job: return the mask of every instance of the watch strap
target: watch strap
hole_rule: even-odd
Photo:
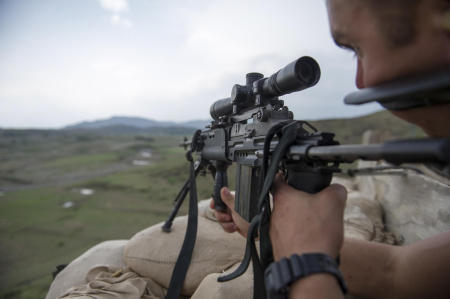
[[[341,289],[344,294],[348,291],[342,275],[338,267],[338,262],[328,255],[320,253],[306,253],[308,254],[299,255],[295,254],[288,258],[283,258],[269,265],[265,272],[265,279],[267,291],[269,298],[281,298],[277,295],[283,294],[287,294],[290,285],[294,282],[310,275],[321,273],[327,273],[333,275],[337,280]]]

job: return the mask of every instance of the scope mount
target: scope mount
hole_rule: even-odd
[[[244,113],[244,118],[248,119],[254,116],[252,115],[247,115],[246,110],[252,111],[257,110],[262,110],[256,108],[266,107],[270,105],[271,110],[276,110],[280,109],[284,106],[284,102],[276,96],[264,96],[259,92],[260,88],[259,86],[261,81],[264,77],[263,74],[257,73],[248,73],[246,76],[246,85],[235,84],[232,89],[230,98],[232,106],[232,116]],[[259,114],[263,113],[262,111],[258,111]]]

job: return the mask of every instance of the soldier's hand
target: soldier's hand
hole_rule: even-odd
[[[333,257],[337,257],[342,246],[343,240],[343,216],[347,195],[346,189],[342,186],[337,184],[331,185],[320,192],[315,194],[309,194],[295,189],[287,184],[282,176],[278,175],[272,187],[272,191],[274,198],[274,204],[271,217],[270,230],[270,234],[275,260],[279,260],[282,257],[289,257],[295,253],[299,254],[316,252],[325,253]]]
[[[234,203],[235,197],[226,186],[221,189],[221,197],[222,201],[226,204],[228,208],[226,212],[221,212],[214,210],[214,201],[215,200],[211,199],[210,206],[214,211],[216,218],[226,232],[232,233],[238,231],[242,236],[246,237],[249,226],[249,223],[240,216],[234,209]]]

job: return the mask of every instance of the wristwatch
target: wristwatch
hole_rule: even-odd
[[[320,253],[308,253],[301,255],[294,254],[289,258],[283,258],[276,262],[271,263],[265,272],[265,281],[267,293],[269,299],[276,299],[287,298],[290,285],[296,281],[312,274],[325,273],[333,275],[337,280],[344,295],[348,291],[338,266],[338,262],[328,255]]]

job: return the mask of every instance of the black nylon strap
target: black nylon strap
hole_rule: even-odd
[[[296,131],[297,127],[294,125],[298,122],[294,122],[282,128],[286,128],[286,129],[280,140],[272,155],[271,162],[266,175],[258,203],[259,210],[261,210],[265,200],[266,200],[274,179],[279,169],[279,164],[289,146],[295,141],[296,135]]]
[[[293,122],[283,127],[282,132],[283,133],[277,146],[272,156],[272,160],[265,179],[259,204],[261,208],[260,237],[260,268],[254,269],[254,299],[267,298],[264,275],[264,271],[270,264],[273,260],[273,253],[269,235],[270,221],[270,217],[271,213],[270,208],[270,204],[268,198],[268,193],[272,185],[274,178],[278,171],[280,161],[284,156],[289,146],[295,141],[297,134],[297,129],[296,122]],[[252,255],[252,260],[256,259]],[[264,291],[261,290],[263,287]]]
[[[173,270],[171,279],[165,299],[177,299],[179,298],[190,263],[195,244],[197,232],[198,219],[197,193],[193,158],[190,156],[190,197],[189,206],[188,221],[185,236],[182,247]]]
[[[252,239],[251,246],[252,251],[251,252],[252,261],[254,278],[253,293],[253,298],[267,298],[264,277],[264,269],[261,264],[255,244],[254,239]],[[261,275],[262,277],[262,282],[261,279]]]
[[[220,282],[225,282],[231,280],[240,276],[245,273],[248,267],[250,262],[253,249],[252,242],[254,245],[254,240],[256,236],[257,228],[259,224],[261,215],[257,214],[252,220],[247,234],[247,238],[246,249],[243,260],[237,269],[233,272],[227,275],[219,277],[218,280]]]
[[[263,269],[267,268],[270,263],[273,262],[273,258],[272,247],[270,240],[269,230],[270,226],[270,219],[271,213],[270,208],[270,204],[269,199],[264,205],[262,216],[260,224],[260,259]]]
[[[265,174],[264,183],[258,201],[258,207],[261,212],[252,219],[247,236],[246,252],[240,266],[232,273],[223,277],[219,277],[218,282],[224,282],[233,279],[243,274],[247,269],[251,258],[253,265],[254,283],[253,298],[258,299],[262,299],[267,298],[264,276],[264,270],[273,260],[273,256],[269,233],[270,213],[270,204],[268,194],[276,174],[279,168],[279,164],[289,146],[295,141],[297,129],[296,122],[291,122],[286,125],[286,123],[279,124],[268,133],[265,141],[264,154],[263,173]],[[273,153],[270,165],[268,167],[268,154],[270,141],[283,127],[283,133],[278,144]],[[256,249],[254,240],[256,236],[256,230],[258,227],[260,231],[260,242],[261,260],[259,257]]]

